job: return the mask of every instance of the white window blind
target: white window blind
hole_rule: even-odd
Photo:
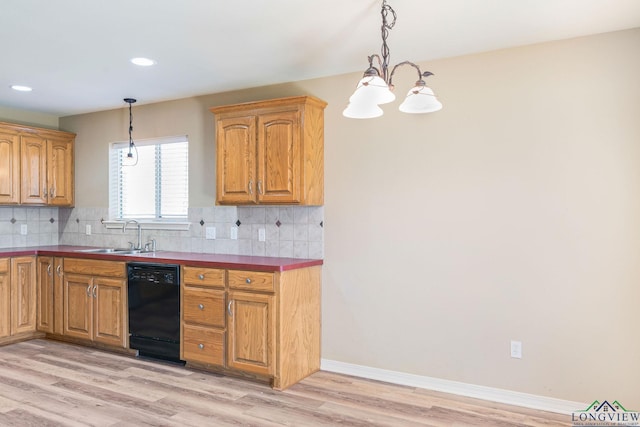
[[[137,161],[133,166],[131,159],[127,157],[129,150],[129,142],[119,142],[111,144],[110,153],[110,215],[112,219],[183,219],[187,217],[188,207],[188,140],[186,136],[135,141],[137,152]]]

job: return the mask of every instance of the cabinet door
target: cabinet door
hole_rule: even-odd
[[[261,203],[300,203],[301,157],[300,112],[296,110],[260,115],[258,121],[258,198]]]
[[[0,338],[6,337],[10,335],[11,326],[11,312],[10,289],[11,284],[10,281],[10,258],[1,258],[0,261]]]
[[[54,266],[54,278],[53,285],[54,283],[53,299],[54,307],[53,314],[54,318],[53,321],[54,333],[60,335],[64,335],[64,284],[63,277],[64,279],[63,267],[64,263],[63,258],[53,258]]]
[[[21,204],[46,204],[48,194],[47,185],[46,140],[38,136],[26,135],[21,137],[21,172],[22,176],[21,183]]]
[[[42,332],[53,333],[54,329],[54,266],[52,257],[38,257],[37,262],[37,330]]]
[[[229,331],[228,336],[228,352],[227,359],[229,367],[252,373],[264,375],[272,375],[274,370],[275,352],[274,340],[275,334],[275,324],[273,304],[273,296],[269,295],[229,291],[230,307],[228,318]]]
[[[74,188],[73,139],[49,139],[47,145],[47,181],[49,194],[48,201],[49,205],[62,206],[69,206],[73,205],[74,199]]]
[[[0,204],[16,204],[20,202],[20,140],[18,134],[7,131],[0,131]]]
[[[93,280],[92,276],[65,273],[63,281],[63,298],[64,302],[63,315],[63,332],[65,336],[75,337],[90,340],[92,339],[93,323]]]
[[[256,203],[257,184],[255,174],[256,150],[256,116],[245,116],[219,119],[216,123],[217,173],[217,202],[230,204],[239,203]]]
[[[94,299],[94,328],[93,337],[94,341],[102,343],[127,348],[127,333],[128,329],[126,319],[127,306],[126,295],[126,283],[125,279],[116,279],[101,277],[95,277],[91,294]]]
[[[11,335],[26,332],[34,332],[36,329],[36,258],[31,256],[29,257],[20,257],[12,258],[11,263]]]

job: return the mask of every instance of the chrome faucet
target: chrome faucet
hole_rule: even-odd
[[[137,246],[132,249],[138,250],[142,250],[142,242],[141,229],[141,225],[138,221],[134,220],[127,220],[123,225],[123,233],[126,231],[128,224],[133,223],[137,224]],[[131,242],[129,243],[133,245]]]

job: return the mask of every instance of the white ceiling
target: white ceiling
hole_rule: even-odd
[[[0,39],[2,43],[2,60],[0,64],[0,106],[61,116],[124,107],[123,97],[137,98],[140,104],[365,70],[367,55],[380,52],[381,0],[227,0],[2,0],[0,4]],[[392,64],[405,60],[418,62],[508,47],[631,28],[640,27],[640,0],[387,0],[399,17],[388,39]],[[158,62],[154,67],[140,68],[128,62],[135,56],[151,57]],[[13,84],[33,86],[33,92],[21,93],[9,88]]]

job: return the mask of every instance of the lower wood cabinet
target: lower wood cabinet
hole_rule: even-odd
[[[275,329],[275,324],[273,296],[256,293],[229,291],[229,334],[227,354],[229,367],[252,373],[264,375],[273,375],[275,364],[275,351],[274,338],[276,334]]]
[[[10,272],[11,262],[10,258],[0,258],[0,339],[10,335],[11,327],[11,276]]]
[[[43,256],[37,257],[37,297],[36,312],[37,330],[45,333],[63,335],[63,258]]]
[[[183,267],[182,272],[181,295],[181,356],[183,360],[223,367],[225,363],[225,271],[220,269],[188,267]]]
[[[36,256],[26,256],[0,259],[0,310],[0,338],[36,332]]]
[[[64,258],[63,298],[63,336],[78,338],[108,345],[126,348],[128,344],[126,266],[125,262]]]
[[[182,358],[189,363],[196,363],[220,372],[240,375],[270,381],[274,389],[284,389],[320,369],[320,296],[321,266],[316,266],[282,272],[265,272],[182,267]]]

